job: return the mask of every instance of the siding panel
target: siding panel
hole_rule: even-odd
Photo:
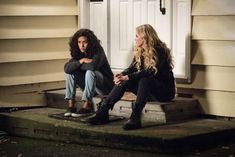
[[[235,85],[234,81],[235,75],[235,67],[230,67],[210,66],[193,66],[192,69],[192,83],[190,84],[177,84],[177,87],[184,88],[204,89],[205,90],[217,90],[224,91],[235,92]]]
[[[61,81],[65,79],[64,74],[63,67],[66,60],[58,60],[54,61],[49,61],[31,62],[13,63],[1,64],[0,69],[1,73],[0,80],[0,86],[7,86],[25,84],[40,83],[44,82]]]
[[[34,93],[32,92],[40,93],[44,93],[42,92],[46,90],[57,89],[61,89],[65,88],[65,81],[64,80],[62,81],[43,82],[41,83],[25,84],[19,85],[5,86],[1,86],[0,89],[0,95],[5,95],[3,94],[12,95],[22,93]]]
[[[48,16],[45,17],[39,16],[35,17],[0,17],[0,39],[7,39],[28,38],[45,38],[66,37],[70,37],[74,32],[77,28],[77,20],[75,16],[62,16],[58,17]]]
[[[235,16],[194,16],[193,18],[192,37],[195,40],[235,40]]]
[[[207,65],[226,66],[235,66],[235,41],[193,41],[192,46],[192,64],[195,65]]]
[[[192,15],[235,15],[235,1],[233,0],[193,0],[194,2],[192,8]]]
[[[51,15],[77,15],[77,13],[76,0],[37,0],[39,1],[31,0],[1,0],[0,11],[0,16],[15,16],[42,15],[46,15],[44,16]]]
[[[29,61],[50,60],[62,59],[69,58],[69,48],[68,44],[69,38],[53,38],[49,39],[23,39],[17,40],[19,39],[0,40],[0,63],[17,62]]]

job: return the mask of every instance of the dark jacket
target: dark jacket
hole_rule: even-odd
[[[93,54],[92,55],[83,53],[79,54],[79,55],[78,59],[71,59],[70,61],[65,64],[64,69],[65,73],[69,74],[73,74],[76,70],[82,70],[87,71],[85,70],[97,71],[101,72],[103,74],[104,78],[105,85],[108,87],[109,91],[111,90],[114,84],[113,81],[113,74],[107,59],[103,49],[101,48],[100,50]],[[86,63],[80,64],[79,60],[83,58],[88,58],[92,59],[92,62],[90,63]]]
[[[129,67],[122,72],[123,75],[128,75],[129,79],[130,80],[135,79],[139,79],[143,77],[147,77],[151,76],[160,81],[163,83],[165,83],[170,86],[168,87],[175,88],[174,77],[173,73],[167,61],[167,56],[164,49],[159,46],[156,47],[156,49],[158,54],[159,62],[157,66],[156,64],[157,72],[158,73],[154,73],[154,71],[150,69],[145,69],[142,65],[140,70],[139,72],[135,66],[135,59],[133,59],[133,60]],[[143,57],[141,60],[142,64],[143,63]]]

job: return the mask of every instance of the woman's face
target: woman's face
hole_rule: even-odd
[[[82,36],[78,38],[78,46],[81,52],[86,52],[87,46],[88,46],[88,42],[87,37],[83,36]]]
[[[137,47],[141,47],[143,45],[144,41],[142,37],[137,33],[136,34],[135,40],[136,44]]]

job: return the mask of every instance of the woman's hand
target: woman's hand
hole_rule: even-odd
[[[87,63],[91,63],[92,61],[92,59],[88,58],[83,58],[79,60],[80,64]]]
[[[129,79],[128,75],[124,75],[124,76],[121,74],[117,74],[116,76],[115,74],[114,80],[114,84],[118,86],[120,86],[124,81],[128,81]]]

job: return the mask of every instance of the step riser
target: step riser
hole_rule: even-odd
[[[67,107],[68,107],[66,103],[67,103],[65,99],[64,100],[64,95],[60,94],[48,93],[50,94],[46,94],[47,104],[48,107],[57,108],[63,109],[67,109]],[[82,106],[81,96],[76,96],[76,103],[75,105],[77,109],[81,108]]]
[[[159,124],[166,123],[170,123],[179,121],[192,119],[197,118],[203,113],[202,109],[201,109],[199,104],[195,99],[191,99],[177,100],[177,99],[173,102],[164,103],[156,102],[147,103],[142,112],[142,120],[144,123],[148,123],[152,124],[153,123]],[[115,104],[113,110],[109,111],[109,113],[115,115],[120,115],[129,118],[132,112],[132,102],[128,101],[120,101]],[[94,98],[94,102],[97,103],[101,101],[101,99],[99,98]]]

